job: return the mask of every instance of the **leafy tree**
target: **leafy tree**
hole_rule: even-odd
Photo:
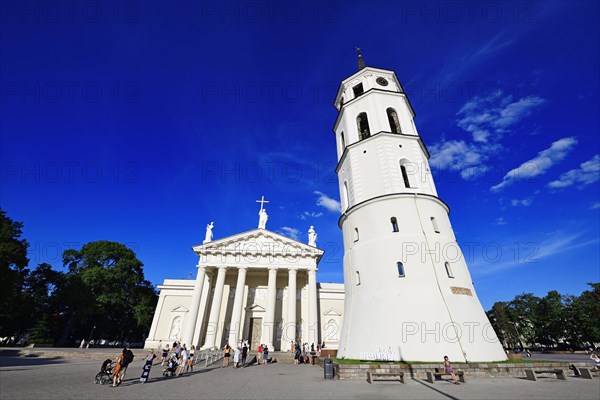
[[[21,238],[23,224],[9,218],[4,210],[0,209],[0,328],[0,337],[14,337],[15,342],[19,340],[26,331],[28,321],[21,316],[27,315],[27,304],[24,300],[24,283],[29,271],[27,267],[29,262],[27,255],[28,242]]]
[[[555,290],[551,290],[545,297],[541,299],[537,312],[536,325],[535,323],[536,331],[537,341],[545,345],[553,346],[559,343],[561,339],[565,338],[566,332],[566,309],[563,296]]]
[[[513,348],[520,344],[520,338],[513,318],[512,311],[508,306],[508,303],[502,302],[497,302],[493,305],[492,310],[488,311],[488,316],[499,339],[507,348]]]
[[[59,342],[67,343],[78,337],[86,338],[95,326],[96,337],[118,338],[125,340],[140,339],[149,328],[157,298],[156,293],[151,283],[144,279],[142,263],[131,249],[120,243],[107,241],[89,242],[79,250],[66,250],[63,254],[63,264],[67,267],[66,282],[62,290],[62,296],[65,301],[63,309],[67,318],[64,330]]]
[[[594,342],[600,342],[600,283],[588,283],[592,290],[587,290],[581,293],[579,297],[572,298],[567,310],[567,328],[569,335],[570,342],[579,345],[587,344],[594,347]]]
[[[28,342],[32,343],[53,343],[58,329],[59,321],[58,316],[55,312],[58,304],[58,300],[57,296],[58,290],[64,281],[64,273],[53,270],[51,266],[46,263],[39,264],[27,277],[25,284],[25,292],[30,312],[29,316],[32,322],[30,325]]]
[[[535,327],[538,322],[538,309],[541,299],[530,293],[524,293],[516,296],[513,300],[508,303],[508,307],[512,310],[511,314],[519,328],[519,332],[526,343],[531,344],[536,343],[536,339],[537,339]]]

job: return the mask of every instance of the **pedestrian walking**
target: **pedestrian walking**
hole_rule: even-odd
[[[153,350],[149,350],[148,354],[145,360],[145,365],[144,363],[142,374],[140,378],[141,383],[145,383],[148,379],[151,368],[152,368],[154,359],[156,359],[156,354],[154,354]]]

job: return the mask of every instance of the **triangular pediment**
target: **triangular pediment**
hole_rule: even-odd
[[[254,304],[254,305],[247,307],[246,306],[246,310],[250,311],[259,312],[263,312],[267,311],[261,306],[257,304]]]
[[[184,313],[190,311],[187,308],[181,305],[179,305],[174,308],[171,309],[171,312],[174,313],[178,312],[182,312]]]
[[[279,234],[265,229],[255,229],[250,231],[245,232],[209,242],[201,245],[194,246],[193,250],[200,256],[204,254],[263,254],[277,255],[304,254],[309,254],[320,258],[325,251]]]
[[[341,316],[342,314],[337,310],[333,308],[331,309],[330,309],[322,315],[329,316]]]

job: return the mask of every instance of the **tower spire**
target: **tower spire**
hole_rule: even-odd
[[[362,48],[358,47],[355,47],[355,49],[358,53],[358,72],[366,67],[362,56],[361,54]]]

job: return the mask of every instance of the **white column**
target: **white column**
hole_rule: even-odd
[[[216,346],[216,338],[219,325],[219,318],[223,294],[226,272],[226,267],[222,266],[218,266],[218,273],[215,285],[215,290],[210,311],[205,343],[203,348],[211,348]]]
[[[238,276],[236,286],[231,320],[230,325],[229,343],[233,348],[240,342],[241,328],[241,318],[244,296],[244,290],[247,268],[238,268]]]
[[[288,300],[287,321],[284,333],[285,333],[284,337],[288,341],[284,344],[287,345],[289,341],[293,340],[296,341],[296,328],[297,320],[296,316],[297,304],[297,268],[289,268],[288,271]]]
[[[152,341],[156,340],[156,332],[159,320],[161,316],[165,298],[164,294],[160,294],[158,302],[149,333],[147,341]],[[168,334],[165,334],[164,337],[168,337]],[[160,336],[158,340],[163,340]],[[147,346],[144,348],[152,348]]]
[[[206,267],[198,265],[198,270],[189,310],[185,323],[184,332],[182,338],[182,343],[187,345],[187,349],[191,347],[200,305],[206,272]]]
[[[276,282],[277,268],[269,268],[268,282],[267,305],[262,330],[262,343],[267,345],[270,351],[274,351],[273,345],[274,331],[274,322],[276,299]]]
[[[318,338],[318,330],[317,299],[316,271],[317,269],[309,269],[308,272],[308,330],[309,346],[313,343],[317,346]]]

